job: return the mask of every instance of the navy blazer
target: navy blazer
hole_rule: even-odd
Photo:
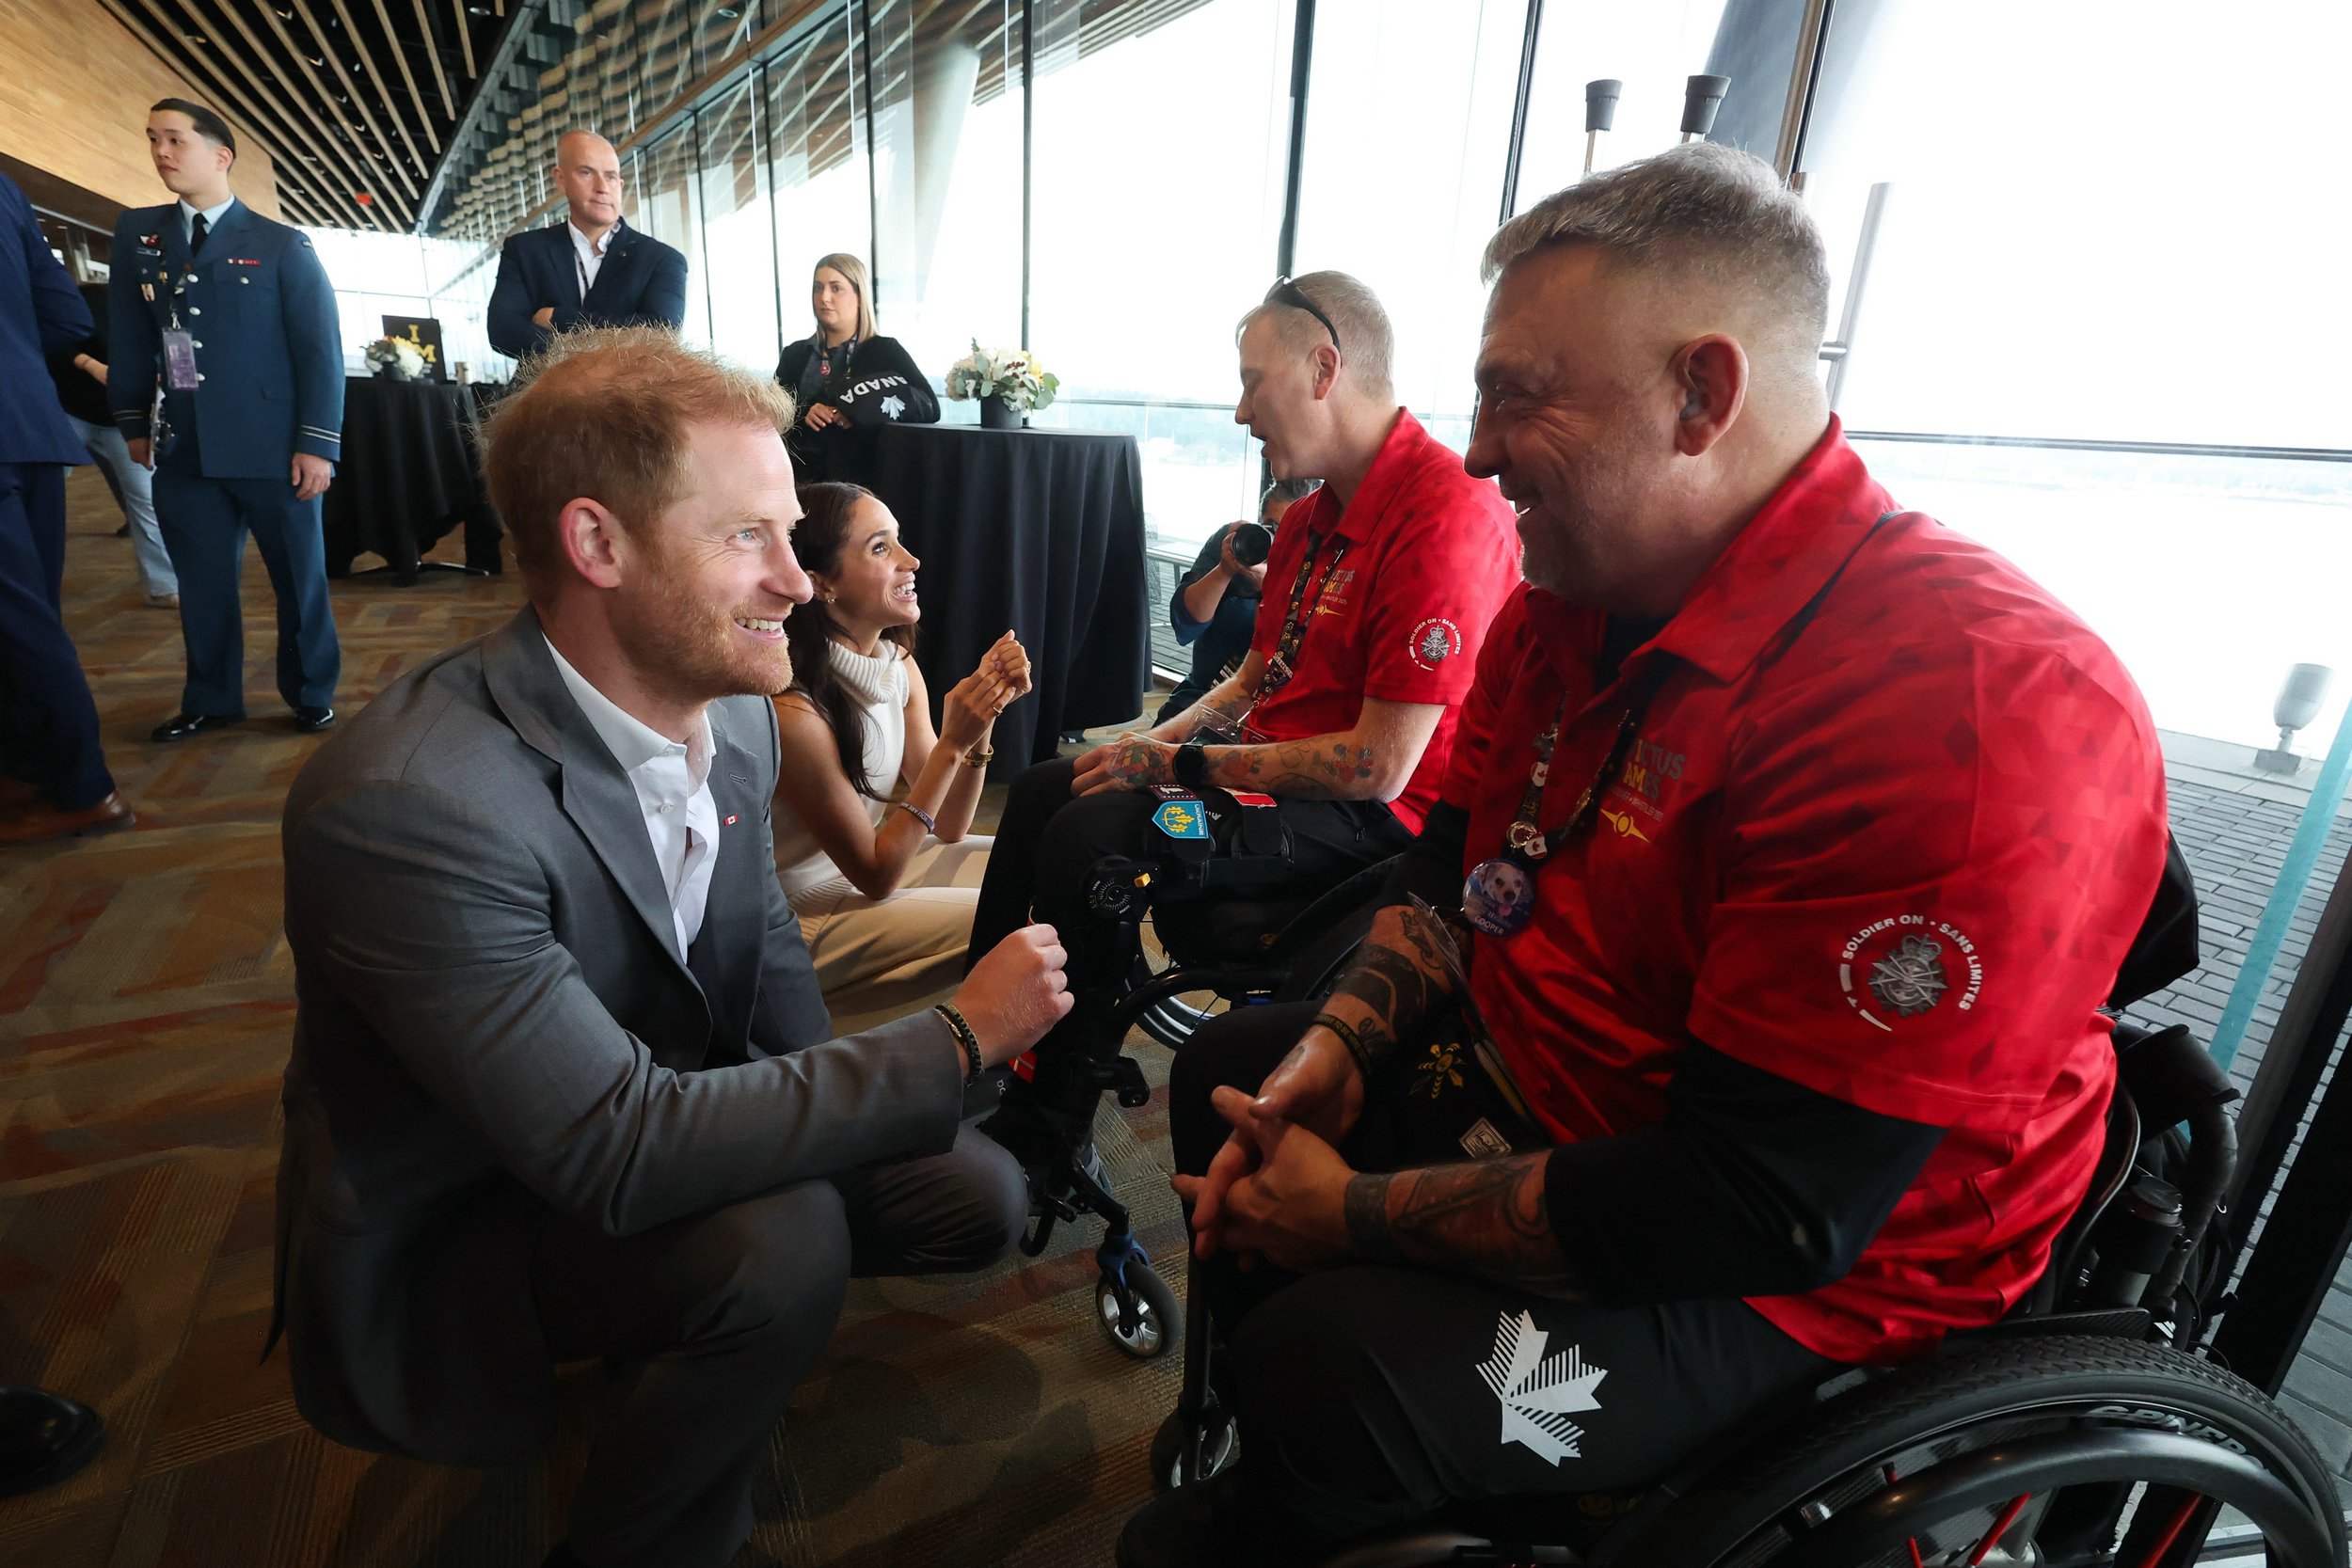
[[[44,366],[45,355],[79,344],[92,329],[91,318],[69,275],[55,257],[22,190],[0,174],[0,463],[77,465],[88,461],[83,443],[67,418]]]
[[[684,324],[688,262],[678,250],[620,223],[616,225],[592,287],[582,300],[578,261],[566,219],[544,229],[517,233],[505,240],[487,313],[487,334],[494,348],[517,359],[543,349],[556,333],[581,327],[658,325],[676,330]],[[542,308],[553,308],[552,327],[541,326],[531,319]]]
[[[183,437],[194,434],[204,477],[286,479],[294,452],[338,461],[345,388],[344,357],[334,290],[309,238],[294,228],[262,216],[239,199],[210,231],[200,258],[191,258],[178,203],[127,211],[117,223],[109,293],[110,345],[108,400],[117,427],[127,439],[148,437],[152,396],[163,372],[162,335],[176,322],[192,333],[199,384],[194,390],[166,392],[166,424]]]

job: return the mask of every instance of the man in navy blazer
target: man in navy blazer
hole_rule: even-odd
[[[623,177],[616,152],[605,137],[575,129],[560,137],[554,173],[569,207],[564,224],[511,235],[502,247],[498,277],[487,311],[487,335],[498,351],[518,359],[543,349],[555,334],[582,326],[664,325],[675,331],[684,320],[688,265],[680,251],[627,227],[620,218]]]
[[[125,212],[113,234],[108,404],[135,459],[154,467],[157,518],[179,581],[187,668],[180,711],[151,733],[156,742],[180,741],[244,719],[244,644],[239,585],[246,533],[251,531],[277,594],[277,688],[304,732],[330,727],[341,658],[326,579],[321,501],[340,456],[345,365],[333,288],[307,235],[255,213],[230,192],[234,135],[215,113],[196,102],[167,98],[151,109],[146,130],[151,159],[174,203]],[[163,387],[164,432],[150,428],[157,386]]]
[[[64,468],[87,459],[42,369],[43,355],[81,341],[91,327],[87,308],[51,249],[22,190],[0,175],[0,846],[125,826],[133,822],[104,765],[95,705],[60,614],[65,530]],[[0,1450],[7,1447],[7,1390],[0,1389]]]

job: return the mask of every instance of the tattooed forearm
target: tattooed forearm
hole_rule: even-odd
[[[1406,905],[1385,908],[1376,914],[1370,933],[1326,1002],[1325,1012],[1352,1028],[1370,1057],[1377,1061],[1393,1053],[1397,1043],[1455,991],[1452,972],[1438,944],[1447,939],[1427,909]]]
[[[1352,1178],[1343,1196],[1343,1211],[1352,1245],[1366,1260],[1404,1262],[1456,1273],[1565,1299],[1583,1299],[1586,1289],[1571,1268],[1549,1219],[1544,1175],[1549,1154],[1537,1154]]]
[[[1223,786],[1307,799],[1368,800],[1376,798],[1379,772],[1375,749],[1347,739],[1326,736],[1279,743],[1210,749],[1207,755],[1209,777]]]

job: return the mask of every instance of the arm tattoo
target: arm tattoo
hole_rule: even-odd
[[[1352,1027],[1364,1048],[1364,1053],[1376,1061],[1392,1055],[1400,1041],[1456,990],[1451,971],[1439,944],[1447,939],[1427,908],[1406,905],[1386,907],[1376,914],[1370,935],[1343,973],[1326,1005],[1326,1012]]]
[[[1214,717],[1223,720],[1228,727],[1236,726],[1251,706],[1254,699],[1235,679],[1229,678],[1199,698],[1182,716],[1186,736],[1198,735],[1204,721]]]
[[[1224,786],[1304,799],[1365,800],[1373,798],[1377,752],[1373,749],[1340,736],[1324,736],[1287,742],[1213,749],[1208,758],[1210,777]]]
[[[1352,1178],[1344,1194],[1343,1210],[1352,1244],[1368,1260],[1416,1264],[1570,1300],[1586,1299],[1585,1287],[1568,1262],[1549,1221],[1545,1182],[1549,1153],[1535,1154]]]

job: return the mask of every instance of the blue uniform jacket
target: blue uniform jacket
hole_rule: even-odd
[[[517,359],[544,348],[554,334],[588,325],[611,326],[656,325],[676,329],[684,323],[688,262],[678,250],[623,224],[617,225],[591,289],[582,300],[577,258],[566,221],[509,236],[502,247],[497,279],[487,311],[487,335],[495,349]],[[542,308],[553,308],[552,328],[536,325],[531,318]]]
[[[338,460],[344,402],[344,360],[333,288],[308,237],[236,201],[210,231],[200,259],[191,259],[178,204],[127,211],[115,229],[109,303],[111,349],[107,397],[118,427],[127,438],[149,436],[150,401],[163,372],[162,333],[176,320],[192,333],[199,384],[192,392],[166,392],[166,422],[183,436],[195,435],[202,473],[207,478],[286,478],[294,452]]]
[[[0,174],[0,464],[79,464],[88,461],[84,446],[58,402],[43,362],[45,355],[78,344],[90,332],[90,316],[71,278],[54,256],[20,187]]]

